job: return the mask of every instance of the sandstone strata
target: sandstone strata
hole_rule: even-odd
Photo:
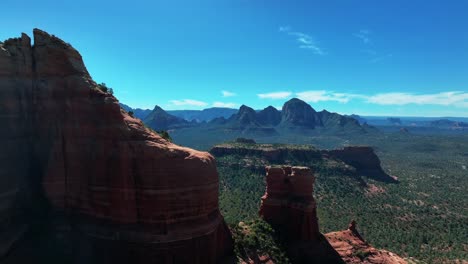
[[[318,222],[316,215],[316,206],[315,201],[312,195],[315,178],[309,168],[305,167],[292,167],[284,166],[282,167],[266,167],[267,175],[266,179],[267,183],[267,189],[265,194],[262,199],[260,214],[267,222],[280,229],[286,234],[289,240],[298,241],[317,240],[319,235]]]
[[[285,240],[288,254],[293,263],[372,263],[401,264],[406,263],[402,258],[395,254],[384,250],[377,250],[365,242],[356,229],[356,224],[353,220],[347,230],[323,235],[319,232],[315,201],[313,197],[313,186],[315,179],[310,169],[306,167],[275,166],[277,167],[267,167],[266,184],[267,182],[266,192],[262,199],[260,210],[261,217],[273,226]]]
[[[368,146],[349,146],[340,149],[328,150],[323,150],[322,153],[332,158],[338,159],[354,167],[359,174],[368,176],[377,180],[389,182],[395,182],[397,181],[388,175],[383,171],[379,157],[375,153],[373,148]]]
[[[339,254],[345,263],[349,263],[386,264],[404,264],[408,262],[394,253],[384,250],[380,250],[373,247],[363,240],[356,228],[356,223],[353,221],[350,225],[347,230],[329,233],[325,234],[325,236],[332,246]]]
[[[34,29],[34,46],[31,46],[29,37],[23,34],[21,38],[8,40],[0,46],[0,136],[2,146],[0,153],[0,222],[9,228],[0,229],[0,241],[6,229],[16,228],[23,223],[27,224],[37,217],[54,222],[55,232],[67,235],[77,257],[86,262],[93,260],[103,263],[213,263],[220,259],[229,249],[230,236],[218,208],[218,177],[213,157],[207,153],[197,151],[172,144],[144,127],[141,121],[133,118],[121,109],[116,98],[99,90],[87,71],[79,53],[67,43],[40,30]],[[34,209],[47,214],[35,213]]]

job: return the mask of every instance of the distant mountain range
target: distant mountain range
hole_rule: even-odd
[[[282,141],[299,143],[308,142],[313,138],[322,137],[333,136],[336,140],[344,143],[357,136],[364,136],[369,133],[387,132],[434,133],[463,133],[468,130],[468,123],[460,121],[465,119],[461,118],[455,120],[419,117],[379,117],[351,115],[342,115],[325,110],[317,111],[305,102],[297,98],[293,98],[284,104],[281,111],[271,106],[261,110],[256,110],[243,104],[239,109],[223,108],[210,108],[202,110],[178,110],[166,111],[157,105],[153,110],[143,109],[134,109],[121,103],[122,108],[128,111],[132,111],[134,116],[141,119],[148,126],[155,130],[168,130],[177,143],[197,148],[206,149],[214,144],[238,137],[248,136],[266,142]]]
[[[147,109],[133,108],[129,106],[122,103],[120,103],[120,106],[125,110],[128,112],[133,112],[133,115],[138,118],[142,120],[144,120],[148,114],[149,115],[152,111],[153,110]]]
[[[209,108],[201,110],[172,110],[166,111],[170,114],[184,119],[188,121],[207,122],[219,117],[228,118],[234,114],[237,113],[238,109],[228,108],[216,107],[212,107],[214,108]]]
[[[142,120],[146,125],[157,131],[162,130],[167,130],[171,128],[177,128],[184,127],[190,125],[188,121],[184,119],[170,114],[165,111],[159,106],[155,106],[155,108]]]
[[[228,118],[234,114],[238,112],[238,109],[218,107],[212,107],[214,108],[209,108],[201,110],[166,110],[167,113],[177,117],[181,118],[190,122],[192,121],[201,122],[207,122],[220,117]],[[128,112],[131,111],[134,113],[134,116],[142,120],[144,120],[153,110],[147,109],[133,108],[127,105],[120,103],[121,107]]]
[[[154,129],[159,130],[175,129],[185,127],[207,126],[214,127],[219,126],[225,128],[240,130],[261,131],[273,134],[277,133],[275,128],[282,129],[312,129],[319,128],[327,130],[359,130],[364,132],[368,126],[360,124],[358,120],[352,117],[342,115],[335,113],[331,113],[325,110],[318,112],[313,109],[310,105],[299,99],[295,98],[286,102],[283,106],[282,112],[271,106],[259,111],[256,111],[250,107],[243,105],[237,110],[228,108],[212,108],[201,110],[187,110],[165,111],[161,107],[157,106],[151,111],[140,109],[133,109],[125,104],[121,106],[127,111],[133,111],[135,117],[141,118],[148,126]]]
[[[286,102],[280,111],[271,106],[258,111],[243,104],[238,110],[222,108],[213,108],[200,111],[176,111],[176,114],[194,117],[199,116],[190,121],[175,115],[170,111],[166,111],[157,106],[142,119],[145,124],[155,130],[167,130],[176,143],[201,149],[206,149],[214,144],[235,138],[244,136],[267,141],[279,141],[284,140],[288,142],[309,140],[313,137],[320,137],[331,135],[346,138],[378,132],[377,128],[365,124],[360,124],[357,119],[324,110],[319,112],[303,101],[295,98]],[[128,111],[133,111],[134,116],[141,118],[140,114],[147,113],[127,106],[121,106]],[[199,121],[201,115],[205,119],[211,118],[209,121]],[[235,112],[227,117],[230,112]]]

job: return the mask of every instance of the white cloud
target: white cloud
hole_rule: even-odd
[[[309,35],[301,32],[297,32],[290,30],[292,29],[288,26],[281,26],[278,31],[285,33],[294,37],[299,44],[299,48],[311,50],[314,54],[319,55],[326,55],[326,53],[323,49],[319,47],[315,40]]]
[[[261,99],[285,99],[291,96],[292,94],[291,92],[283,91],[279,92],[275,92],[269,93],[257,94],[257,96]]]
[[[184,99],[180,100],[170,100],[170,103],[175,106],[193,106],[202,107],[208,105],[208,103],[201,101],[189,99]]]
[[[311,90],[309,91],[299,92],[295,94],[298,98],[307,102],[315,103],[322,101],[335,101],[341,103],[347,103],[352,100],[355,99],[361,100],[368,103],[382,105],[406,105],[410,104],[425,105],[432,105],[453,106],[457,107],[468,108],[468,92],[456,91],[452,91],[429,94],[420,94],[397,92],[383,93],[372,95],[344,93],[322,90]]]
[[[229,97],[236,96],[236,93],[235,93],[228,91],[225,90],[221,91],[223,97]]]
[[[431,94],[417,94],[396,92],[390,93],[382,93],[367,97],[366,101],[370,103],[384,105],[405,105],[409,104],[426,105],[440,105],[447,106],[468,107],[468,92],[454,91],[450,91],[448,92],[443,92]]]
[[[218,107],[231,108],[237,108],[238,106],[238,104],[234,103],[219,102],[215,102],[211,105],[214,107]]]
[[[372,42],[370,38],[371,31],[365,29],[361,29],[358,33],[352,34],[356,37],[362,40],[364,44],[371,44]]]
[[[322,101],[336,101],[342,103],[346,103],[350,101],[351,99],[356,98],[363,97],[362,95],[343,93],[339,93],[331,92],[323,90],[310,90],[312,91],[307,91],[296,93],[296,95],[298,98],[307,102],[312,102],[314,103]]]

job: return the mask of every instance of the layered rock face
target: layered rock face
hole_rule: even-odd
[[[373,148],[368,146],[350,146],[340,149],[330,150],[326,150],[322,151],[322,153],[332,157],[343,161],[348,164],[353,166],[361,174],[374,178],[378,180],[389,182],[395,182],[397,181],[388,175],[383,171],[379,157],[375,153]]]
[[[318,220],[316,214],[316,206],[315,201],[312,195],[315,178],[309,168],[305,167],[295,167],[283,166],[281,167],[266,167],[267,175],[266,179],[267,185],[267,189],[265,194],[262,198],[260,210],[260,215],[268,222],[277,228],[281,229],[282,233],[286,235],[288,240],[295,241],[301,241],[318,240],[319,236]]]
[[[360,235],[356,228],[356,224],[353,220],[347,230],[328,233],[325,236],[329,242],[338,253],[345,263],[349,263],[382,264],[405,264],[408,262],[394,253],[384,250],[377,249],[368,244]]]
[[[361,237],[356,228],[356,224],[353,220],[347,230],[329,233],[324,236],[319,232],[315,201],[312,194],[315,178],[309,168],[303,167],[279,166],[275,167],[267,167],[267,187],[266,192],[262,199],[260,210],[261,217],[275,228],[286,240],[286,245],[289,257],[293,263],[375,263],[398,264],[407,263],[404,259],[391,252],[377,249],[371,246]]]
[[[0,152],[0,222],[16,227],[18,222],[29,222],[24,216],[35,210],[50,210],[46,217],[55,223],[57,229],[74,231],[69,233],[79,233],[80,239],[71,239],[73,248],[79,249],[74,254],[84,262],[121,263],[216,263],[229,249],[230,236],[218,208],[218,177],[213,157],[209,154],[178,146],[168,142],[144,127],[140,120],[131,117],[121,109],[116,99],[111,95],[100,91],[88,73],[79,53],[63,41],[42,31],[34,29],[35,45],[31,46],[29,38],[25,35],[18,39],[9,40],[0,46],[0,136],[3,148]]]
[[[30,159],[31,153],[31,124],[32,86],[34,75],[32,65],[32,50],[29,37],[24,34],[20,38],[10,39],[0,45],[0,91],[1,95],[0,106],[0,139],[1,143],[0,160],[0,258],[4,255],[25,230],[25,207],[30,207],[29,203],[32,192],[28,181],[31,165]]]

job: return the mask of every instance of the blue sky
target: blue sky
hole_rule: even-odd
[[[247,0],[149,1],[26,1],[5,2],[0,11],[2,18],[0,39],[18,36],[22,31],[30,35],[33,27],[38,27],[67,41],[80,51],[91,75],[98,82],[104,82],[113,88],[120,101],[134,107],[152,108],[157,104],[166,109],[200,109],[215,106],[239,107],[242,103],[258,109],[271,105],[279,108],[289,98],[298,97],[307,101],[317,110],[325,109],[345,114],[416,116],[468,116],[468,1],[421,1],[417,0],[379,1],[372,0],[312,1]]]

